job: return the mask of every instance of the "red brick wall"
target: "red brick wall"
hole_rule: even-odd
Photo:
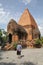
[[[18,36],[17,35],[13,35],[12,38],[12,42],[18,41]]]

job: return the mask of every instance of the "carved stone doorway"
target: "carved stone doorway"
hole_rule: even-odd
[[[8,36],[8,42],[11,43],[12,41],[12,36],[11,32]]]

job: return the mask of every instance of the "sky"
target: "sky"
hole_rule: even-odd
[[[28,8],[30,12],[36,21],[42,36],[43,36],[43,0],[0,0],[0,27],[1,29],[5,29],[6,30],[7,29],[7,25],[11,18],[12,19],[13,19],[18,22],[20,18],[20,17],[26,8]]]

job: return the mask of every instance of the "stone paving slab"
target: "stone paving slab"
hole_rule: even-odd
[[[43,65],[43,48],[33,49],[28,49],[30,48],[26,49],[23,49],[22,51],[22,55],[21,53],[22,57],[20,58],[19,59],[16,53],[16,51],[1,51],[0,49],[0,65]]]

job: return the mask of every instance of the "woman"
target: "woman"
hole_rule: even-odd
[[[23,46],[19,43],[18,42],[17,49],[17,56],[18,54],[20,58],[22,47]]]

